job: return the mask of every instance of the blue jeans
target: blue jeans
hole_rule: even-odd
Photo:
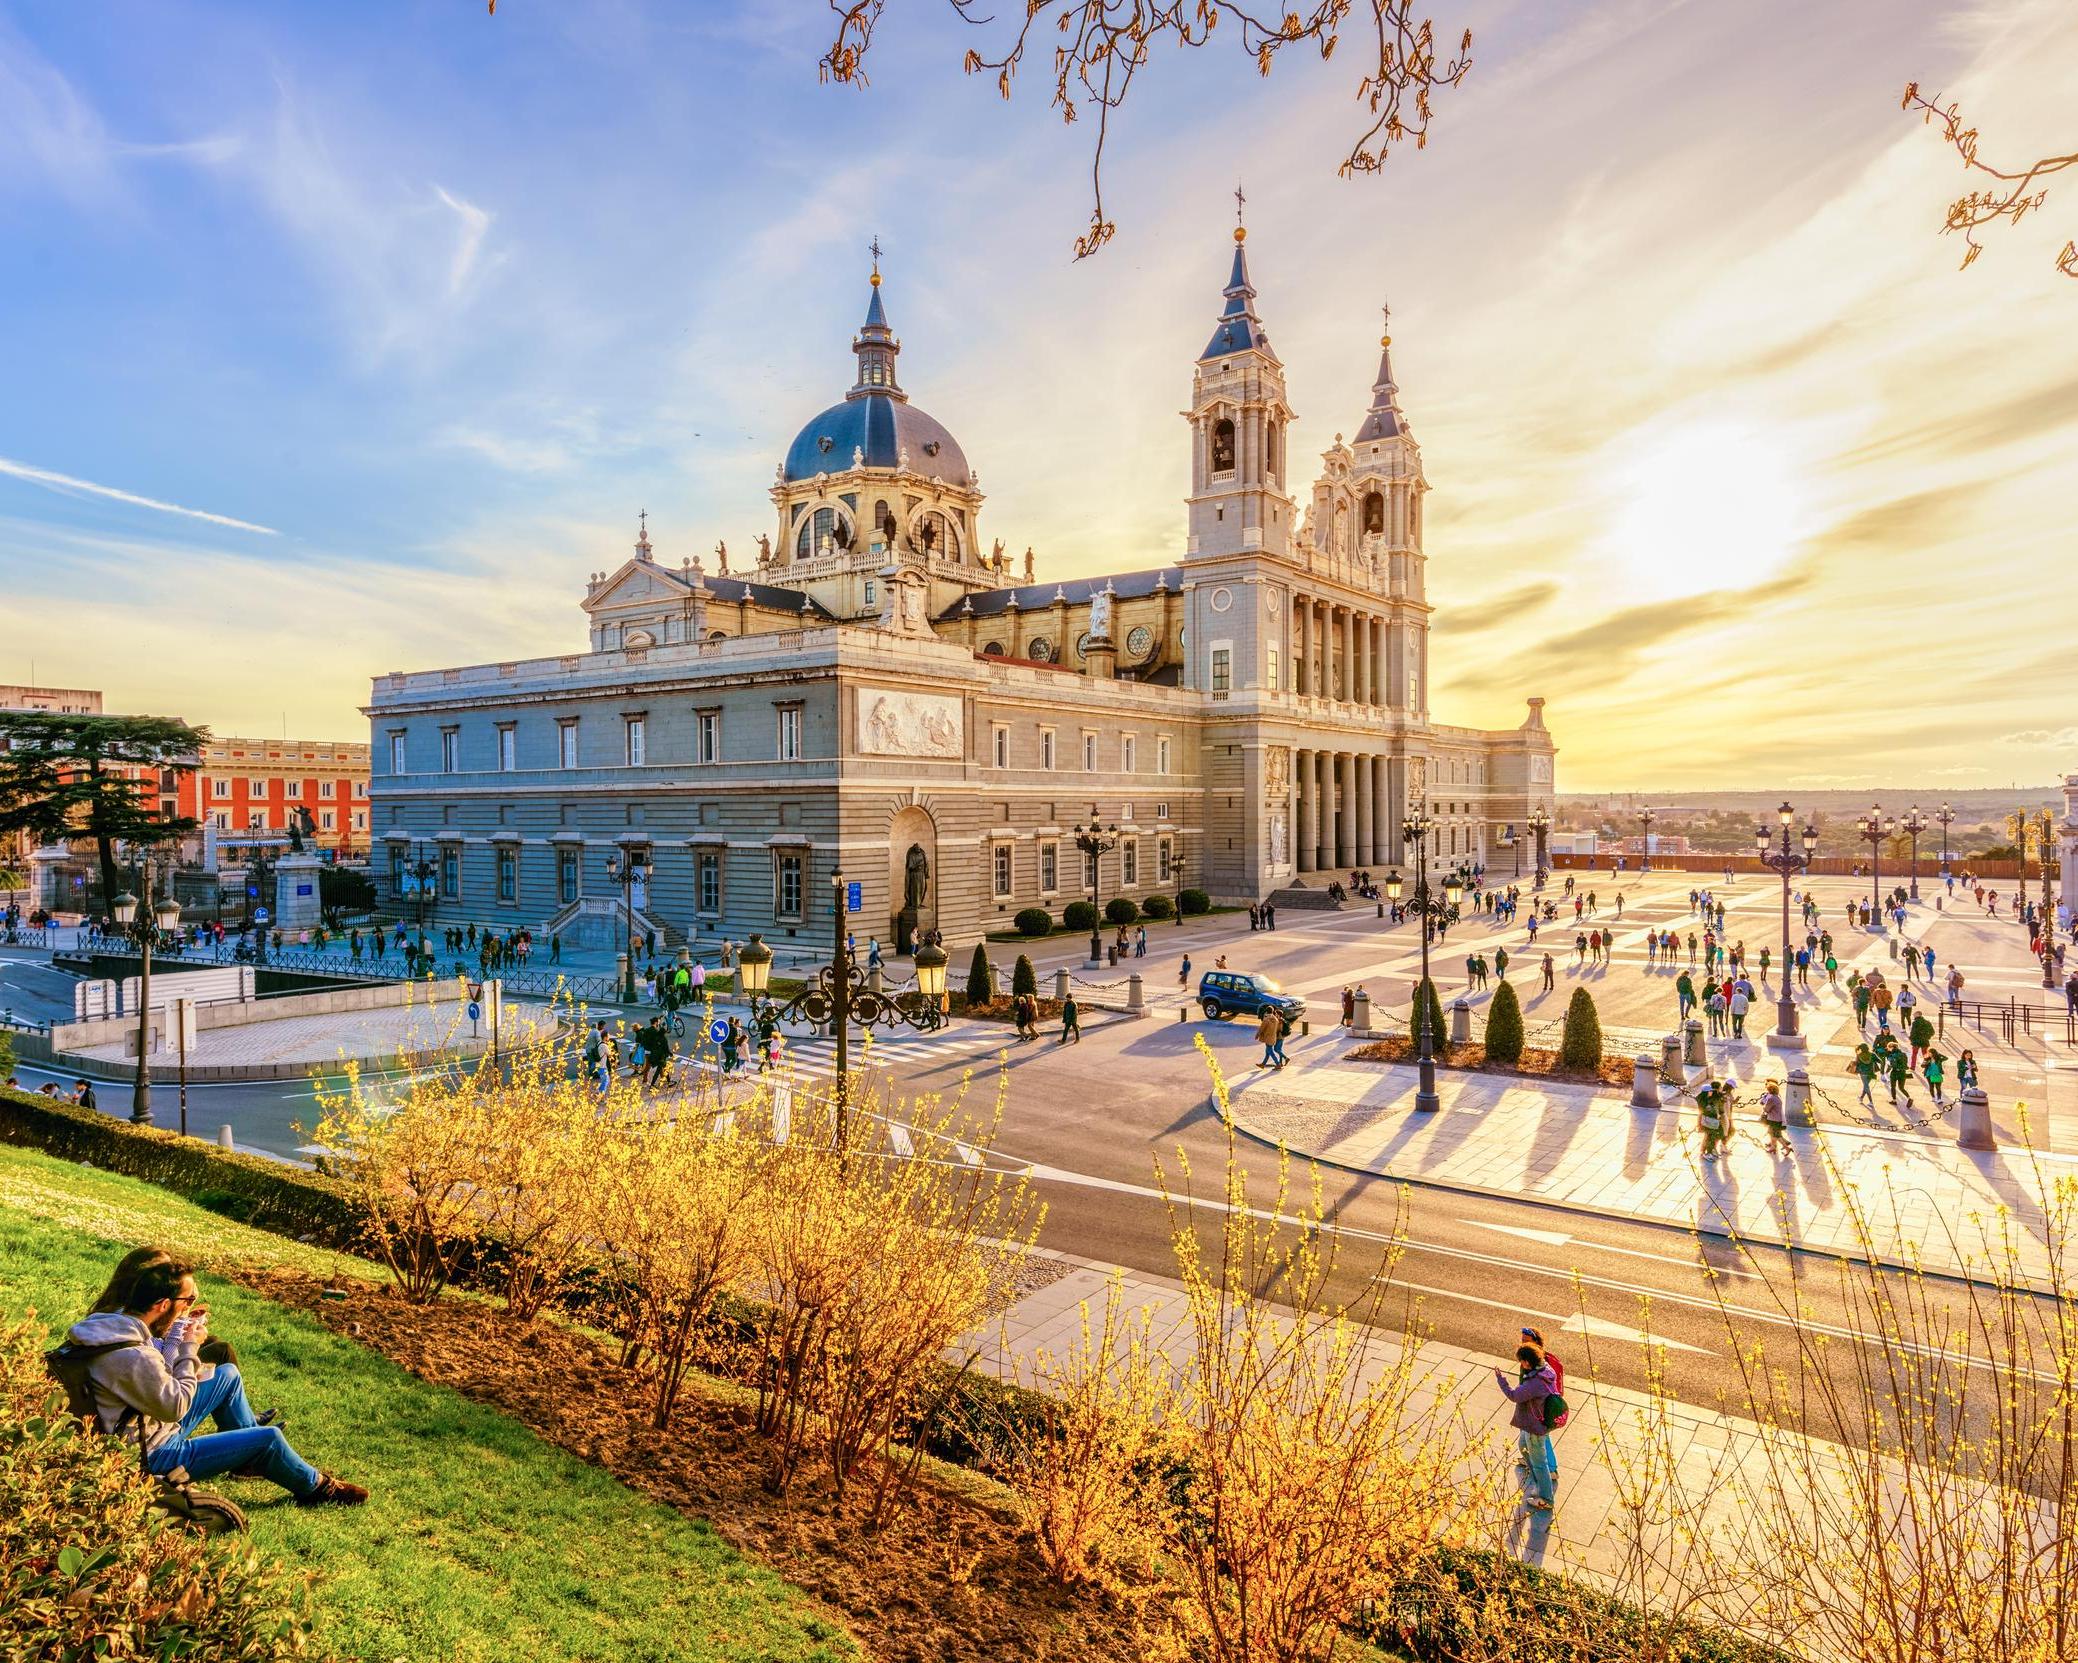
[[[1534,1433],[1519,1430],[1518,1439],[1522,1458],[1528,1470],[1533,1494],[1548,1503],[1555,1501],[1557,1478],[1557,1464],[1552,1440],[1548,1433]]]
[[[279,1427],[256,1425],[237,1367],[225,1364],[199,1386],[190,1407],[175,1432],[149,1453],[145,1464],[151,1472],[163,1475],[180,1466],[196,1481],[249,1469],[253,1475],[261,1476],[301,1497],[318,1488],[321,1475],[295,1452]],[[195,1436],[198,1427],[213,1418],[218,1432]]]

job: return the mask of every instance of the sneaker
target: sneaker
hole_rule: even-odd
[[[1530,1510],[1542,1512],[1549,1512],[1553,1510],[1553,1503],[1540,1498],[1531,1498],[1526,1504]]]
[[[255,1425],[262,1427],[285,1427],[286,1423],[281,1411],[277,1408],[271,1408],[256,1416]]]
[[[300,1507],[343,1506],[360,1506],[368,1500],[368,1492],[364,1488],[328,1475],[321,1475],[318,1487],[310,1493],[295,1498],[295,1504]]]

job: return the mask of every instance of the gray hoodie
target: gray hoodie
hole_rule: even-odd
[[[123,1341],[138,1342],[104,1354],[90,1366],[99,1428],[105,1433],[115,1433],[126,1411],[135,1410],[143,1451],[149,1452],[174,1433],[193,1401],[198,1385],[215,1371],[197,1356],[198,1342],[182,1338],[155,1339],[141,1317],[125,1313],[94,1313],[73,1325],[67,1338],[81,1346]]]

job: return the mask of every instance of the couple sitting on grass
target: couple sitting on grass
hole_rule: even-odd
[[[255,1417],[228,1345],[209,1339],[207,1306],[200,1305],[192,1269],[161,1249],[141,1248],[124,1257],[91,1313],[74,1325],[52,1362],[81,1364],[99,1431],[136,1442],[145,1470],[162,1477],[182,1468],[195,1482],[225,1474],[266,1478],[289,1491],[299,1506],[357,1505],[368,1499],[365,1489],[319,1472],[295,1452],[274,1411]],[[198,1433],[205,1422],[214,1420],[215,1433]]]

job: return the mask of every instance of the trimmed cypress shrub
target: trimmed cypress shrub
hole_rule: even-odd
[[[992,996],[991,979],[991,967],[984,943],[978,941],[974,949],[966,984],[966,998],[970,1006],[985,1005]]]
[[[1175,908],[1172,899],[1165,893],[1157,893],[1149,896],[1141,905],[1141,911],[1145,917],[1154,920],[1166,920],[1174,916]]]
[[[1421,1001],[1425,1000],[1428,1010],[1429,1029],[1433,1049],[1439,1053],[1448,1042],[1448,1030],[1438,992],[1432,980],[1424,979],[1417,990],[1416,1001],[1410,1008],[1408,1029],[1410,1038],[1418,1047],[1421,1033]]]
[[[1591,995],[1585,985],[1575,988],[1565,1017],[1560,1049],[1560,1065],[1571,1069],[1594,1070],[1599,1068],[1603,1054],[1603,1039],[1597,1011]]]
[[[1140,908],[1132,899],[1119,895],[1107,902],[1104,909],[1106,919],[1112,926],[1128,926],[1136,923],[1140,915]]]
[[[1524,1048],[1524,1025],[1520,1002],[1512,985],[1504,980],[1499,983],[1489,1007],[1485,1033],[1485,1053],[1493,1061],[1519,1062]]]
[[[1096,909],[1091,902],[1078,900],[1068,904],[1064,909],[1062,923],[1067,930],[1080,932],[1094,928],[1098,920]]]
[[[1053,931],[1053,917],[1045,908],[1023,908],[1014,915],[1013,924],[1018,933],[1029,938],[1045,937]]]
[[[1019,954],[1013,967],[1012,990],[1013,995],[1036,995],[1038,991],[1035,968],[1027,955]]]

